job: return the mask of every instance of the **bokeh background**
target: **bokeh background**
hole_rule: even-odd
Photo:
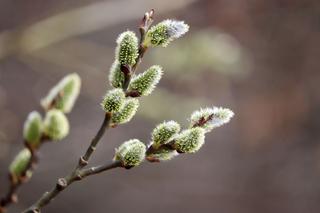
[[[41,150],[41,161],[31,181],[20,189],[20,202],[7,212],[19,212],[31,204],[46,190],[50,189],[58,177],[64,176],[72,168],[101,123],[104,115],[99,106],[102,96],[110,87],[107,82],[108,71],[114,57],[115,40],[118,34],[127,29],[137,30],[137,26],[144,12],[152,8],[156,10],[155,23],[167,18],[182,19],[191,25],[190,32],[167,48],[158,48],[148,52],[139,71],[153,64],[164,66],[165,74],[156,91],[150,96],[143,98],[139,113],[130,123],[108,131],[100,145],[92,162],[96,164],[111,160],[116,146],[131,138],[138,138],[148,143],[150,139],[150,132],[156,124],[164,120],[174,119],[186,126],[191,112],[203,106],[225,106],[231,108],[236,114],[231,123],[215,130],[207,136],[205,146],[197,154],[181,156],[167,163],[155,164],[146,163],[139,167],[128,171],[120,169],[89,178],[63,192],[44,212],[50,213],[63,212],[94,213],[115,212],[163,212],[172,213],[176,212],[263,213],[316,213],[320,212],[320,94],[319,90],[320,76],[320,2],[316,0],[156,0],[117,0],[109,1],[87,0],[19,0],[0,0],[0,194],[4,194],[7,188],[7,166],[22,147],[22,125],[29,111],[40,110],[39,101],[56,82],[68,73],[76,72],[82,77],[83,83],[81,94],[73,111],[69,116],[72,127],[70,135],[59,143],[46,144]]]

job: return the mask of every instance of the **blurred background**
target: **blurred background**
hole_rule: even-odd
[[[131,138],[138,138],[148,143],[150,139],[150,133],[157,123],[173,119],[187,127],[187,119],[192,111],[204,106],[223,106],[231,108],[236,114],[230,123],[207,135],[205,146],[197,154],[180,156],[169,162],[158,164],[147,163],[128,171],[120,169],[89,178],[69,188],[43,211],[48,213],[61,212],[97,213],[112,212],[165,212],[270,213],[278,212],[285,213],[320,213],[320,94],[319,90],[320,76],[320,2],[316,0],[236,0],[115,0],[111,1],[93,0],[27,0],[0,0],[0,195],[4,194],[7,189],[7,167],[22,146],[22,124],[31,110],[40,110],[39,101],[55,83],[68,73],[76,72],[82,77],[83,83],[81,94],[73,111],[69,116],[72,128],[69,136],[59,143],[46,144],[41,150],[41,161],[31,181],[19,190],[20,203],[10,208],[8,212],[19,212],[31,204],[46,190],[50,189],[58,178],[68,173],[87,146],[103,119],[103,113],[99,106],[102,96],[110,87],[107,82],[108,70],[114,58],[115,41],[119,33],[128,29],[135,30],[138,34],[137,26],[144,12],[152,8],[156,10],[155,23],[167,18],[183,19],[191,26],[189,34],[165,48],[152,49],[145,55],[140,71],[155,63],[164,66],[165,74],[154,94],[143,99],[138,114],[130,123],[108,131],[100,145],[92,162],[96,164],[111,160],[116,146]]]

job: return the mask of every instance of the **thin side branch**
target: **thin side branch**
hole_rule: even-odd
[[[88,169],[84,169],[79,172],[79,177],[83,178],[82,179],[89,176],[101,173],[114,168],[121,167],[122,167],[122,163],[119,161],[118,161],[111,162],[113,163],[98,166],[89,168]]]
[[[39,213],[41,210],[41,208],[48,204],[61,192],[69,186],[74,182],[79,181],[89,176],[103,172],[116,168],[122,167],[122,166],[121,162],[117,161],[107,164],[103,165],[86,169],[78,170],[67,176],[63,178],[58,179],[57,184],[53,187],[51,191],[45,192],[39,200],[32,206],[28,209],[23,212],[24,213]]]
[[[21,185],[29,180],[28,173],[28,172],[32,172],[35,168],[38,160],[38,154],[36,149],[31,147],[27,142],[25,142],[25,146],[30,150],[31,156],[27,166],[26,167],[22,172],[22,176],[20,177],[15,177],[11,174],[8,174],[10,185],[9,184],[9,189],[6,195],[1,199],[0,204],[0,213],[2,213],[6,212],[6,209],[10,204],[19,202],[18,201],[18,197],[17,192]],[[44,143],[47,139],[44,135],[41,139],[40,144]]]
[[[88,163],[89,160],[91,156],[95,150],[97,145],[104,134],[107,128],[109,128],[112,114],[108,112],[105,115],[104,120],[100,128],[95,136],[92,140],[90,144],[90,145],[86,151],[86,152],[80,159],[76,168],[76,170],[85,167]]]

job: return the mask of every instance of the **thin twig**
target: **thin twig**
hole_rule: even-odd
[[[120,161],[116,161],[111,163],[87,169],[78,170],[67,176],[63,178],[60,178],[55,186],[51,191],[44,193],[40,199],[32,206],[28,209],[23,212],[24,213],[39,213],[41,210],[41,208],[50,203],[51,199],[52,200],[61,192],[74,182],[79,181],[89,176],[96,174],[116,168],[122,167],[122,165]]]
[[[104,134],[107,128],[109,128],[112,114],[108,112],[105,115],[104,120],[102,124],[94,138],[92,140],[89,146],[86,151],[86,153],[81,157],[80,158],[77,166],[75,170],[80,169],[86,166],[91,156],[95,150],[97,145]]]
[[[26,167],[21,173],[21,177],[15,177],[11,174],[8,175],[10,184],[9,189],[6,195],[1,199],[0,204],[0,213],[2,213],[6,212],[6,208],[11,204],[13,203],[17,203],[18,199],[18,197],[17,192],[21,185],[26,182],[30,179],[28,176],[28,172],[33,172],[37,163],[38,159],[38,154],[37,149],[32,147],[26,142],[25,141],[25,146],[30,150],[31,156],[29,161]],[[47,137],[43,136],[42,137],[39,143],[39,144],[43,144],[47,139]]]

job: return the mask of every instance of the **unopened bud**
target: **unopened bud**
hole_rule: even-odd
[[[42,134],[43,126],[42,118],[40,114],[38,112],[34,111],[28,115],[28,116],[24,124],[23,133],[24,140],[28,143],[31,147],[36,148],[39,146]]]
[[[61,110],[51,109],[53,110],[48,111],[44,120],[44,134],[51,139],[55,141],[57,141],[61,140],[68,135],[69,131],[69,124],[68,120],[65,115],[65,114],[60,111]]]
[[[19,178],[27,172],[26,170],[30,162],[31,158],[31,153],[28,148],[23,148],[25,149],[21,150],[10,165],[9,168],[10,173],[14,180],[14,182],[16,182],[18,178]],[[30,171],[29,174],[30,176]]]
[[[54,108],[58,109],[64,112],[65,113],[69,113],[72,109],[77,98],[80,92],[81,84],[81,80],[78,74],[74,73],[66,76],[55,86],[51,89],[46,97],[41,100],[41,104],[45,110],[48,110]]]

